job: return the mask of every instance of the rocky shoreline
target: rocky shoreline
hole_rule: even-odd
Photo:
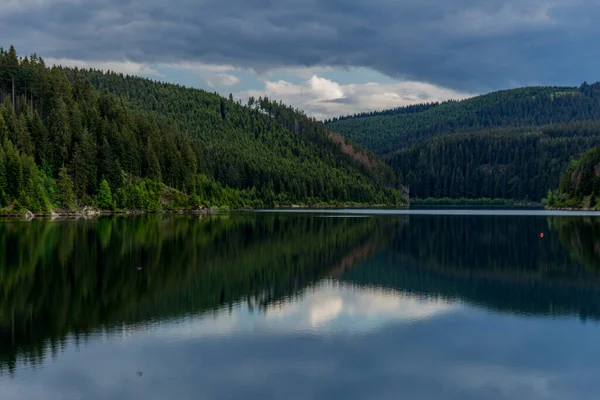
[[[88,218],[100,216],[158,214],[173,215],[177,214],[184,215],[208,215],[217,213],[229,209],[211,208],[202,207],[197,209],[165,210],[158,211],[140,210],[103,210],[92,207],[84,207],[83,209],[75,211],[71,210],[57,209],[53,210],[49,213],[35,213],[28,210],[18,213],[0,213],[0,218],[7,219],[14,219],[31,220],[35,218],[54,219],[71,219]],[[275,210],[296,209],[300,210],[305,209],[350,209],[377,208],[386,207],[386,205],[380,204],[373,205],[357,204],[335,205],[325,204],[311,205],[313,206],[293,204],[285,206],[280,205],[271,209]],[[251,208],[245,208],[241,209],[236,209],[230,211],[252,211],[256,209]],[[408,204],[400,206],[391,206],[391,208],[408,208]]]
[[[555,211],[581,211],[596,212],[600,212],[600,210],[599,210],[595,208],[588,208],[580,207],[582,208],[574,207],[545,207],[546,210]]]
[[[76,211],[60,210],[53,210],[49,213],[34,213],[28,210],[20,213],[14,213],[0,214],[0,218],[13,219],[18,219],[31,220],[35,218],[41,218],[54,220],[57,219],[69,219],[90,218],[99,216],[122,215],[166,214],[207,215],[217,212],[215,209],[202,208],[198,209],[165,210],[159,211],[135,210],[101,210],[96,208],[86,207],[81,210]]]

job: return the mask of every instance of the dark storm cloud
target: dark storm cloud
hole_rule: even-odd
[[[596,0],[455,0],[377,0],[369,1],[347,0],[218,0],[172,0],[168,2],[153,0],[102,0],[98,1],[70,0],[6,0],[0,4],[0,36],[3,46],[13,42],[21,52],[36,52],[49,57],[110,61],[127,60],[152,63],[190,61],[231,64],[261,71],[276,67],[317,66],[360,66],[369,67],[393,77],[420,80],[461,90],[476,91],[525,84],[576,84],[583,80],[594,80],[600,72],[600,51],[596,41],[600,30],[600,6]]]

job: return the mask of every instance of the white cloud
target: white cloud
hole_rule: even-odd
[[[344,97],[344,92],[340,84],[327,79],[318,77],[314,75],[307,81],[307,85],[313,94],[314,93],[317,97],[317,101],[329,100],[333,100],[340,99]]]
[[[232,86],[236,85],[240,83],[240,79],[234,75],[226,74],[220,73],[222,74],[210,74],[203,76],[206,82],[209,87],[222,86]]]
[[[426,83],[413,81],[402,81],[395,83],[377,83],[353,84],[343,85],[328,79],[315,75],[297,85],[283,80],[275,81],[265,81],[265,88],[261,90],[249,90],[236,93],[236,97],[245,101],[251,96],[257,97],[266,95],[272,99],[280,100],[289,105],[302,109],[309,115],[320,119],[366,111],[380,110],[426,102],[443,101],[450,99],[463,99],[472,96],[472,94],[460,92]]]
[[[15,12],[21,12],[32,8],[36,8],[53,4],[62,3],[69,3],[74,4],[78,3],[78,0],[0,0],[0,9],[3,14],[7,14]]]
[[[161,64],[161,66],[169,67],[179,69],[196,71],[203,72],[209,72],[220,73],[233,71],[240,70],[236,66],[230,65],[210,64],[192,61],[181,61],[177,63]]]

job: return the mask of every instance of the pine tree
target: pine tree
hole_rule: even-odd
[[[220,104],[220,111],[222,119],[225,120],[226,118],[226,111],[225,100],[222,98],[221,97]]]
[[[21,114],[21,115],[17,121],[17,128],[16,143],[19,150],[29,156],[33,156],[34,152],[34,143],[31,136],[30,132],[28,130],[28,119],[25,114]]]
[[[19,69],[19,62],[16,51],[13,45],[11,45],[8,52],[6,56],[6,61],[5,66],[7,69],[9,77],[11,80],[11,98],[12,110],[14,111],[16,106],[15,99],[15,82]]]
[[[29,120],[28,130],[31,134],[31,137],[33,141],[35,158],[36,162],[40,165],[45,163],[50,155],[50,147],[48,133],[37,110],[33,114],[32,118],[27,119]]]
[[[153,148],[150,143],[148,143],[146,156],[147,160],[147,175],[148,177],[157,181],[162,182],[162,178],[161,167],[157,156]]]
[[[2,108],[0,105],[0,145],[1,147],[4,142],[4,141],[8,139],[8,128],[4,120],[2,113]]]
[[[59,170],[58,179],[57,183],[59,188],[59,199],[63,207],[70,210],[75,207],[75,200],[74,185],[72,179],[68,173],[67,168],[63,166]]]
[[[24,178],[19,197],[20,203],[25,207],[31,211],[40,211],[45,212],[49,210],[50,204],[47,198],[39,171],[32,157],[26,155],[22,155],[21,160]]]
[[[68,161],[68,152],[71,142],[71,136],[69,124],[69,118],[66,105],[62,99],[59,99],[50,115],[49,124],[49,137],[52,144],[51,157],[52,165],[57,169]]]
[[[3,114],[4,123],[6,127],[6,137],[14,143],[16,142],[18,130],[17,119],[16,115],[12,109],[9,101],[6,101],[4,104],[0,105],[0,114]]]
[[[98,206],[102,209],[109,210],[113,209],[113,202],[112,193],[109,185],[106,179],[103,179],[100,183],[97,196],[97,200]]]
[[[5,149],[6,193],[12,198],[17,198],[23,185],[23,172],[21,160],[19,153],[11,141],[5,141]]]
[[[0,141],[0,206],[6,206],[8,198],[7,192],[6,167],[6,158],[4,150],[2,145]],[[1,120],[1,114],[0,116],[0,122]]]
[[[77,197],[81,199],[88,197],[87,193],[94,193],[96,185],[96,152],[92,137],[85,129],[80,137],[80,141],[74,147],[71,162],[69,166],[69,170],[72,177]]]

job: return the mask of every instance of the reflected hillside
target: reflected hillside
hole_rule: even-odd
[[[225,305],[246,300],[251,307],[261,307],[290,296],[335,270],[342,269],[386,244],[384,221],[374,218],[322,218],[317,216],[234,215],[205,218],[149,216],[130,218],[105,218],[92,221],[62,222],[37,221],[27,222],[9,222],[0,224],[0,300],[0,364],[12,369],[20,356],[34,364],[42,359],[48,348],[57,349],[68,334],[82,336],[101,327],[107,329],[124,323],[135,324],[215,310]]]
[[[574,258],[563,244],[565,234],[549,228],[548,219],[533,217],[517,217],[411,216],[409,221],[397,230],[391,245],[386,251],[342,275],[340,280],[361,286],[365,285],[398,290],[430,297],[441,297],[451,300],[460,300],[492,309],[520,314],[549,315],[576,315],[582,318],[600,319],[600,270],[587,268],[576,260],[584,257]],[[593,242],[589,222],[581,218],[570,218],[567,224],[569,235],[576,243],[588,243],[584,247],[589,254],[589,248],[596,248],[590,243],[585,242],[584,237]]]
[[[559,235],[561,243],[567,248],[572,257],[587,266],[597,271],[600,271],[600,218],[550,218],[549,224]]]
[[[224,316],[240,302],[249,313],[292,315],[289,323],[296,323],[299,302],[310,304],[310,321],[321,321],[339,314],[350,319],[362,307],[372,315],[406,315],[406,305],[425,300],[419,307],[446,308],[446,303],[458,301],[504,312],[545,316],[570,315],[600,320],[600,269],[597,262],[598,220],[577,218],[423,215],[352,218],[324,216],[314,213],[265,213],[207,217],[175,216],[149,216],[56,222],[36,220],[29,222],[11,221],[0,223],[0,370],[14,370],[16,363],[38,364],[50,354],[58,354],[71,336],[78,343],[97,331],[120,332],[123,326],[139,329],[167,320],[208,314]],[[343,283],[339,290],[322,284],[323,278]]]

